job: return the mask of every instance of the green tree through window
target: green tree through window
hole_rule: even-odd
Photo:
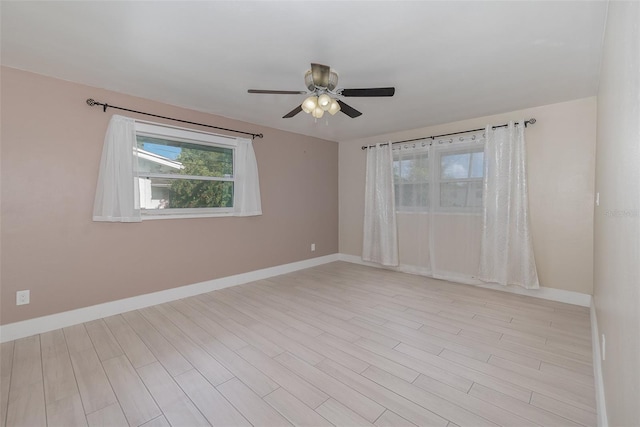
[[[234,149],[230,147],[196,143],[144,135],[138,135],[137,140],[139,173],[141,177],[141,205],[152,209],[183,208],[233,208],[234,184],[234,165],[233,161]]]
[[[216,181],[197,179],[172,179],[169,189],[169,208],[233,207],[233,182],[227,181]],[[233,149],[210,147],[187,148],[183,146],[176,160],[185,167],[179,171],[180,175],[211,177],[233,177]]]

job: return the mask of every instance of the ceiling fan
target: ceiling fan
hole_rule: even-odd
[[[333,115],[340,111],[352,118],[360,116],[361,112],[340,100],[336,97],[389,97],[394,95],[395,91],[394,87],[348,89],[337,89],[338,74],[327,65],[311,63],[311,69],[306,72],[304,78],[308,91],[269,90],[249,89],[247,93],[260,94],[274,94],[291,95],[306,94],[310,95],[298,106],[282,117],[289,118],[293,117],[302,111],[311,114],[316,118],[321,118],[325,111]]]

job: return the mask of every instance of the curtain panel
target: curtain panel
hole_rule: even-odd
[[[396,216],[393,174],[393,162],[391,144],[378,144],[374,147],[370,147],[367,152],[365,191],[365,204],[363,238],[363,247],[362,260],[374,262],[387,266],[398,266],[398,246]]]
[[[517,126],[511,121],[507,127],[493,129],[490,125],[486,129],[484,187],[483,221],[479,276],[482,281],[504,285],[517,285],[529,289],[539,289],[539,282],[537,274],[530,226],[527,185],[525,132],[525,123],[522,119]]]
[[[237,138],[236,157],[235,181],[234,186],[234,216],[255,216],[262,215],[258,170],[256,159],[251,139]]]
[[[135,120],[130,118],[118,115],[113,115],[110,120],[107,131],[105,136],[94,203],[93,221],[120,222],[138,222],[142,221],[139,200],[138,160],[137,161]]]

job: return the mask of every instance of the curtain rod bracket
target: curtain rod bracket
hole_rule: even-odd
[[[103,107],[103,112],[106,112],[107,108],[112,108],[130,112],[174,121],[184,123],[200,126],[216,129],[252,136],[252,140],[256,138],[263,138],[263,133],[256,134],[248,132],[241,131],[205,124],[163,116],[134,110],[121,107],[113,106],[106,103],[102,103],[98,102],[91,98],[90,98],[85,101],[89,106],[93,106],[97,105]]]

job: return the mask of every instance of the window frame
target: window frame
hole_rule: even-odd
[[[236,151],[237,145],[236,138],[190,129],[141,121],[135,121],[136,141],[138,136],[143,136],[197,145],[227,149],[231,149],[233,158],[233,177],[218,177],[155,173],[145,172],[137,172],[138,179],[143,178],[192,179],[222,182],[234,182],[234,196],[235,194],[235,182],[237,167]],[[140,207],[142,220],[214,217],[234,216],[234,200],[231,207],[185,208],[152,209]],[[138,167],[138,156],[136,155],[134,167]],[[140,189],[135,197],[140,197]]]

